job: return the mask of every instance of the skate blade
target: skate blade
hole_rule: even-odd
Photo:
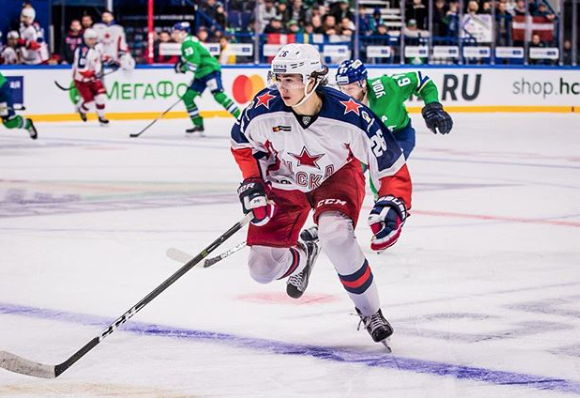
[[[384,345],[388,353],[392,353],[392,350],[390,342],[390,337],[381,341],[380,343]]]

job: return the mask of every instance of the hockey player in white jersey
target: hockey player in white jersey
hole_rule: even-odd
[[[104,53],[108,55],[112,60],[118,62],[124,70],[134,70],[135,62],[130,53],[125,34],[124,29],[121,25],[117,24],[114,19],[114,15],[109,11],[104,11],[102,14],[102,22],[94,24],[93,29],[98,33],[98,41],[102,44]]]
[[[45,63],[49,58],[48,48],[44,36],[44,31],[36,21],[35,23],[36,13],[33,7],[24,7],[21,12],[21,21],[19,31],[20,37],[19,42],[21,54],[21,60],[23,64],[34,65]]]
[[[76,87],[82,99],[77,105],[77,110],[82,120],[87,121],[87,113],[94,102],[98,119],[101,125],[106,126],[109,122],[105,116],[105,110],[106,90],[102,81],[103,63],[111,65],[116,65],[104,51],[101,44],[97,43],[98,37],[97,33],[92,29],[85,29],[83,36],[84,41],[75,51],[73,70],[73,79]]]
[[[399,237],[411,203],[411,181],[402,151],[388,130],[367,107],[338,91],[324,85],[327,68],[322,65],[318,51],[310,44],[290,44],[281,49],[272,62],[271,75],[276,86],[261,91],[244,111],[232,130],[232,151],[245,179],[238,190],[244,213],[253,212],[253,217],[246,240],[250,248],[249,265],[251,277],[262,284],[279,279],[287,279],[287,294],[295,299],[301,297],[308,285],[309,277],[321,247],[336,269],[339,279],[355,306],[361,320],[374,341],[384,343],[394,331],[381,312],[377,287],[369,263],[357,242],[354,232],[365,194],[365,178],[362,171],[361,162],[368,166],[372,180],[379,187],[379,197],[370,214],[368,221],[374,235],[370,248],[380,251],[394,244]],[[298,241],[299,234],[311,210],[314,210],[314,222],[319,226],[319,241]]]

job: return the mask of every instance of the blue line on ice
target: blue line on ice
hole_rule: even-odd
[[[409,358],[377,352],[363,352],[349,349],[296,344],[258,338],[243,337],[225,333],[188,329],[129,321],[121,330],[143,335],[179,338],[194,340],[206,340],[216,343],[221,343],[241,348],[283,355],[294,355],[344,363],[407,371],[435,376],[447,376],[462,380],[487,383],[495,385],[517,385],[536,389],[576,394],[580,394],[580,382],[562,379],[459,365]],[[15,315],[92,326],[106,327],[112,320],[103,317],[4,303],[0,303],[0,314]]]

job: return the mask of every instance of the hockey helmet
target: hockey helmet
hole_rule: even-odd
[[[367,79],[368,75],[367,70],[365,66],[362,61],[358,60],[346,60],[342,62],[339,66],[337,70],[336,77],[336,83],[339,85],[345,85],[350,84],[356,82],[360,82]]]
[[[310,44],[303,44],[294,43],[283,46],[278,52],[271,64],[271,75],[274,80],[277,74],[301,74],[304,85],[307,85],[310,78],[316,78],[323,77],[328,72],[328,68],[322,64],[320,55],[316,47]]]
[[[26,7],[22,9],[21,14],[21,18],[26,17],[24,18],[30,19],[30,23],[31,23],[35,20],[36,14],[35,9],[31,7]]]
[[[91,39],[97,40],[98,39],[98,35],[97,31],[91,28],[89,28],[85,30],[83,34],[83,38],[85,42]]]
[[[174,23],[173,30],[174,31],[184,31],[182,32],[190,33],[191,31],[191,27],[190,23],[186,21],[182,21],[175,24]]]

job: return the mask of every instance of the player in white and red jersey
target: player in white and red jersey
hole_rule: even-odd
[[[82,120],[86,122],[87,118],[86,113],[90,110],[89,106],[94,102],[98,119],[101,125],[106,126],[109,122],[105,116],[105,111],[106,89],[101,79],[103,71],[103,63],[112,64],[108,55],[104,54],[101,44],[97,44],[98,36],[96,32],[92,29],[85,29],[83,36],[84,41],[75,51],[73,70],[73,79],[76,87],[82,99],[77,105],[77,110]]]
[[[250,275],[258,282],[264,283],[287,278],[287,293],[294,298],[300,298],[308,285],[309,276],[321,246],[333,264],[342,283],[373,340],[385,343],[394,330],[381,313],[377,288],[369,263],[357,242],[354,231],[365,194],[365,182],[361,162],[369,168],[371,177],[379,190],[379,197],[370,213],[369,222],[374,235],[370,248],[380,252],[397,242],[411,204],[411,181],[402,151],[391,134],[370,109],[342,93],[323,84],[328,69],[322,65],[318,51],[310,44],[290,44],[282,48],[272,62],[271,72],[276,88],[262,90],[244,111],[232,130],[232,151],[245,179],[238,191],[245,213],[252,212],[254,217],[248,231],[247,243],[251,248],[249,260]],[[299,234],[312,208],[319,231],[319,241],[298,241]]]
[[[21,21],[19,31],[20,37],[19,42],[21,54],[21,60],[23,64],[32,65],[36,65],[44,63],[49,59],[48,47],[44,39],[44,32],[38,23],[35,22],[36,13],[33,7],[24,7],[21,12]]]
[[[98,42],[102,44],[104,53],[109,56],[111,60],[119,63],[124,70],[134,70],[135,62],[130,53],[125,34],[124,29],[121,25],[117,24],[114,19],[114,15],[109,11],[107,10],[102,13],[102,22],[94,24],[93,29],[98,33]]]

